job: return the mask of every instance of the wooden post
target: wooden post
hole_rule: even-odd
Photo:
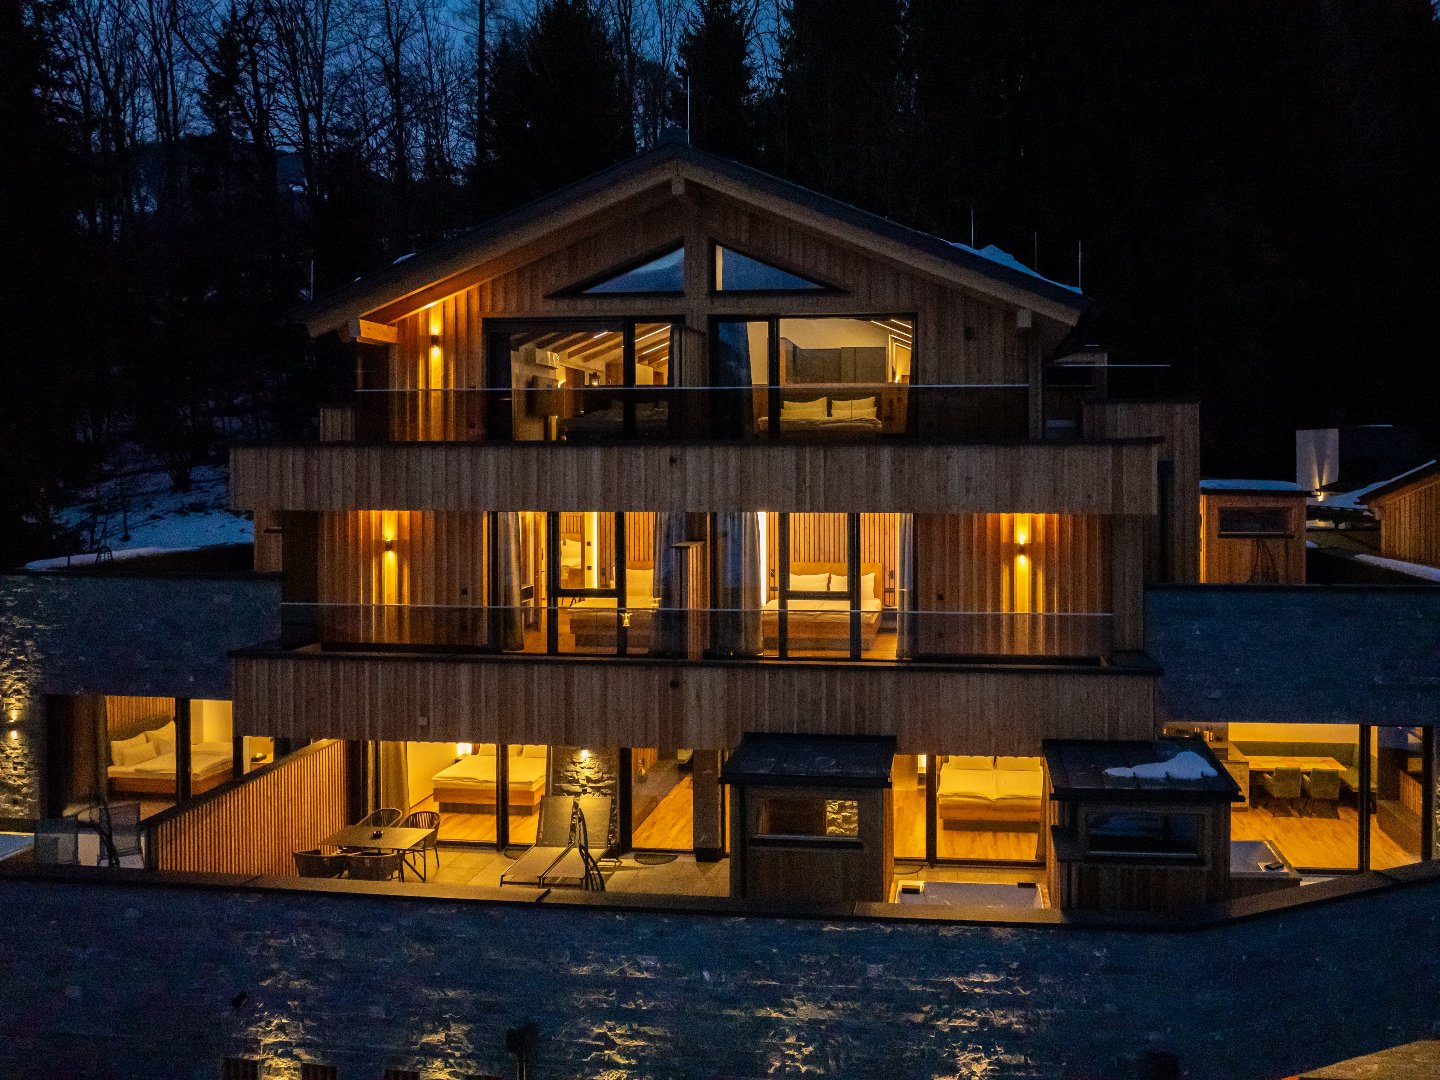
[[[175,701],[175,738],[176,800],[181,803],[187,802],[192,796],[191,755],[192,726],[191,699],[178,697]]]
[[[724,833],[722,788],[719,781],[720,752],[715,750],[694,749],[692,760],[692,844],[697,862],[715,862],[724,857]]]

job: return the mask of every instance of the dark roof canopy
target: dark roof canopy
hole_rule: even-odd
[[[1042,747],[1051,781],[1053,799],[1072,799],[1099,795],[1158,801],[1177,799],[1229,801],[1240,793],[1238,786],[1202,739],[1165,738],[1152,741],[1046,740]],[[1193,751],[1204,759],[1216,773],[1213,777],[1191,780],[1115,777],[1106,774],[1106,769],[1169,761],[1185,750]]]
[[[722,781],[726,783],[822,787],[889,787],[896,740],[888,736],[816,736],[796,734],[749,733],[743,736],[740,745],[730,756],[722,772]]]

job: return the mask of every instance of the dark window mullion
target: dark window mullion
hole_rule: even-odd
[[[1363,872],[1369,870],[1370,856],[1370,811],[1372,778],[1371,757],[1371,741],[1373,728],[1369,725],[1359,725],[1359,772],[1358,821],[1359,829],[1357,853],[1357,869]]]
[[[771,440],[778,440],[780,436],[780,421],[781,403],[778,322],[778,317],[772,317],[767,320],[767,371],[768,375],[767,406],[769,414],[768,432]]]
[[[778,524],[777,557],[777,657],[785,659],[788,655],[788,601],[790,590],[790,512],[782,512],[777,515]]]
[[[622,656],[626,655],[628,642],[628,631],[625,614],[628,597],[626,578],[626,539],[625,532],[626,516],[623,511],[614,513],[614,535],[613,556],[615,563],[616,629],[617,655]]]
[[[850,658],[855,661],[862,658],[862,622],[863,614],[860,610],[861,584],[861,567],[860,554],[861,538],[860,517],[859,513],[849,513],[847,517],[847,570],[848,600],[850,607]]]

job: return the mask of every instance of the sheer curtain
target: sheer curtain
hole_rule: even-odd
[[[719,656],[758,656],[762,647],[760,597],[762,569],[759,556],[759,519],[755,512],[722,512],[715,515],[715,534],[717,577],[715,584],[712,621],[711,652]]]
[[[381,806],[398,808],[407,816],[411,807],[408,785],[408,745],[403,742],[381,741],[378,746],[379,797]]]
[[[654,634],[652,638],[651,652],[657,655],[678,655],[683,649],[683,626],[688,614],[686,610],[689,598],[681,594],[679,559],[683,556],[675,547],[686,539],[685,517],[683,513],[655,512],[654,517],[653,540],[654,564],[654,595],[659,601]]]
[[[507,651],[520,651],[523,647],[523,636],[521,604],[521,527],[519,514],[514,512],[494,513],[495,527],[494,534],[498,557],[498,580],[492,593],[491,601],[494,617],[491,624],[494,635],[491,646],[497,645]]]
[[[914,579],[914,547],[913,514],[898,514],[896,562],[897,658],[908,658],[912,656],[915,644]]]

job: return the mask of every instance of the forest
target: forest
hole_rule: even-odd
[[[1413,423],[1440,432],[1436,331],[1428,320],[1440,301],[1440,20],[1427,0],[546,0],[6,0],[0,15],[0,567],[74,541],[57,534],[55,511],[116,470],[159,464],[179,491],[233,440],[305,437],[321,402],[343,388],[347,373],[334,342],[311,343],[285,318],[300,302],[653,145],[668,127],[687,127],[692,143],[946,238],[998,245],[1051,278],[1082,285],[1096,303],[1087,332],[1120,362],[1156,365],[1153,392],[1202,400],[1207,470],[1286,477],[1294,427],[1366,422]]]

